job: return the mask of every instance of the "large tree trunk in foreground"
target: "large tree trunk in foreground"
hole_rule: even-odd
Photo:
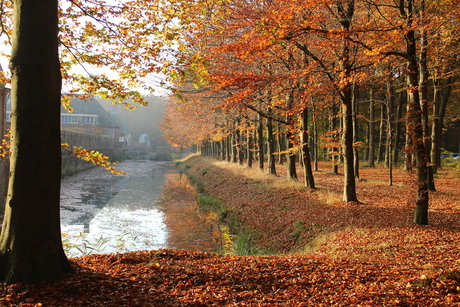
[[[0,240],[0,280],[9,283],[25,283],[56,282],[64,278],[64,273],[73,272],[63,250],[61,239],[59,206],[60,196],[60,176],[61,158],[60,135],[60,103],[61,79],[58,52],[57,0],[14,0],[14,14],[13,45],[11,62],[12,80],[12,109],[10,177],[4,220]]]

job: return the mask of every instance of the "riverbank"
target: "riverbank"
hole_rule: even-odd
[[[389,253],[398,253],[399,248],[426,245],[426,237],[430,237],[438,242],[436,249],[454,257],[458,249],[454,243],[460,230],[460,176],[445,169],[440,171],[436,178],[437,192],[430,193],[430,226],[416,226],[412,224],[414,205],[414,198],[416,194],[415,175],[399,169],[394,170],[392,187],[387,184],[388,170],[384,168],[361,168],[361,177],[357,182],[357,193],[360,203],[342,203],[341,198],[343,176],[330,173],[330,166],[327,162],[321,163],[319,170],[314,172],[317,190],[309,190],[303,186],[302,173],[297,182],[289,181],[283,176],[286,171],[285,166],[277,165],[278,176],[269,175],[257,169],[250,169],[244,166],[215,160],[200,156],[191,156],[180,164],[184,170],[193,180],[200,190],[219,199],[246,226],[256,239],[254,242],[260,250],[270,250],[276,253],[318,253],[350,256],[368,252]]]
[[[332,175],[328,164],[321,164],[315,175],[317,191],[309,191],[299,183],[288,182],[283,176],[268,176],[262,171],[194,155],[181,163],[184,171],[194,180],[198,190],[213,196],[228,206],[227,215],[234,215],[254,234],[254,242],[260,250],[276,248],[277,255],[241,256],[168,249],[72,258],[71,262],[78,273],[55,285],[24,286],[20,285],[0,286],[0,302],[10,306],[40,303],[44,306],[360,306],[460,306],[460,248],[457,241],[460,236],[460,178],[443,169],[436,180],[438,191],[430,194],[430,226],[416,226],[412,224],[413,198],[415,191],[411,175],[399,169],[395,170],[393,187],[387,184],[387,170],[380,168],[362,168],[357,190],[361,204],[342,204],[341,199],[342,175]],[[278,173],[283,174],[283,166],[277,166]]]

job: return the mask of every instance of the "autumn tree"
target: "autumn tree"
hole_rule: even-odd
[[[13,46],[11,56],[12,88],[11,163],[9,185],[5,216],[0,239],[0,279],[9,283],[18,282],[31,283],[60,281],[64,275],[72,270],[62,249],[59,212],[61,147],[60,138],[60,107],[62,77],[70,93],[81,92],[88,94],[99,95],[117,102],[130,98],[135,102],[143,103],[140,93],[132,88],[141,87],[143,78],[168,66],[167,62],[168,44],[171,40],[170,32],[160,30],[162,24],[171,21],[160,16],[157,1],[115,1],[109,4],[104,1],[72,1],[67,2],[21,0],[2,3],[2,32],[12,38]],[[117,73],[116,77],[90,72],[94,67],[99,68],[105,67]],[[87,73],[80,73],[70,70],[77,64]],[[12,34],[8,25],[13,20]]]
[[[385,57],[394,56],[403,59],[405,66],[404,75],[407,79],[407,100],[406,151],[407,157],[414,156],[417,173],[417,184],[416,207],[414,219],[415,224],[428,224],[428,205],[429,201],[428,184],[431,180],[429,175],[431,166],[428,149],[430,132],[429,130],[428,85],[427,75],[430,61],[428,57],[431,45],[427,44],[431,38],[436,37],[443,24],[449,24],[455,14],[443,14],[450,5],[454,5],[456,1],[440,2],[431,2],[411,0],[403,0],[394,5],[389,5],[379,1],[369,1],[369,14],[384,17],[374,19],[369,25],[369,40],[364,44],[370,53],[377,52]]]
[[[12,283],[20,282],[24,283],[55,282],[64,278],[64,274],[73,271],[67,259],[62,246],[61,239],[59,210],[61,173],[60,118],[61,79],[58,49],[58,0],[19,0],[13,2],[14,12],[13,42],[11,63],[12,79],[12,89],[11,93],[12,107],[10,177],[4,220],[0,240],[0,278],[3,282]]]
[[[288,138],[286,153],[295,153],[306,137],[299,141],[301,113],[307,105],[307,96],[314,101],[314,108],[325,114],[332,110],[332,118],[341,115],[331,133],[341,133],[342,145],[333,145],[344,158],[343,201],[357,201],[355,177],[358,173],[358,157],[360,105],[358,96],[373,86],[373,94],[368,97],[370,104],[369,151],[369,164],[373,166],[375,153],[388,166],[398,157],[403,107],[407,106],[405,151],[409,167],[416,156],[419,185],[417,195],[416,223],[426,223],[422,212],[427,212],[427,196],[424,191],[424,173],[429,170],[428,149],[429,126],[427,84],[427,70],[434,66],[441,73],[435,63],[449,63],[430,59],[431,41],[442,45],[444,34],[436,36],[441,28],[446,34],[455,24],[455,11],[446,14],[448,7],[455,7],[456,1],[432,2],[405,0],[389,4],[384,1],[325,0],[321,1],[248,1],[230,0],[216,4],[198,0],[192,3],[174,2],[176,12],[185,37],[181,45],[181,55],[176,74],[197,79],[197,87],[205,85],[224,93],[221,106],[238,112],[245,108],[252,110],[260,116],[278,122]],[[379,133],[378,149],[374,152],[374,130]],[[440,115],[438,103],[435,107],[435,118]],[[376,120],[380,121],[379,127],[373,127]],[[439,85],[435,97],[439,100]],[[447,64],[442,71],[449,72]],[[339,102],[340,110],[334,111]],[[378,112],[380,116],[371,117]]]
[[[454,89],[454,83],[458,80],[460,64],[457,52],[459,45],[458,35],[456,33],[459,27],[459,14],[458,10],[450,10],[457,6],[454,0],[453,4],[438,8],[437,16],[451,15],[453,18],[442,23],[434,34],[430,36],[428,60],[428,73],[431,77],[433,92],[432,104],[431,147],[431,161],[434,168],[434,173],[441,165],[441,159],[442,137],[447,106],[453,100],[451,96]]]
[[[326,1],[318,3],[311,11],[305,11],[315,22],[307,23],[305,17],[303,26],[292,29],[290,33],[286,34],[285,38],[294,41],[296,46],[317,65],[329,80],[341,101],[342,123],[342,149],[344,161],[344,179],[343,202],[357,202],[354,167],[353,128],[353,115],[352,111],[353,97],[352,84],[356,69],[356,61],[357,47],[354,43],[355,37],[354,29],[355,1]],[[313,38],[309,40],[299,38],[304,36]],[[313,17],[313,11],[322,17]],[[319,40],[321,36],[325,41]],[[325,45],[326,41],[330,43]]]

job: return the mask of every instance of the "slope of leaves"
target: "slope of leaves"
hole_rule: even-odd
[[[284,306],[288,305],[309,306],[385,305],[406,306],[452,306],[458,303],[459,274],[457,271],[437,273],[427,277],[420,276],[408,270],[402,270],[396,260],[392,259],[382,263],[371,258],[363,259],[321,257],[312,255],[256,257],[226,256],[208,253],[179,250],[159,250],[112,255],[96,255],[72,259],[76,274],[57,284],[32,286],[18,285],[2,286],[1,306],[55,306],[261,306]]]
[[[402,306],[460,306],[460,251],[458,245],[460,226],[460,194],[458,187],[460,179],[441,172],[436,182],[438,191],[431,194],[430,226],[414,226],[411,220],[412,200],[415,190],[411,175],[400,170],[395,171],[394,186],[387,186],[385,169],[363,168],[357,188],[362,204],[344,204],[340,202],[341,176],[330,174],[326,163],[315,173],[318,191],[311,192],[280,177],[268,176],[259,171],[200,157],[193,157],[184,162],[191,167],[186,171],[202,184],[207,192],[225,201],[247,226],[257,233],[260,246],[275,246],[283,254],[272,256],[235,256],[183,250],[160,250],[104,255],[96,255],[70,259],[77,272],[59,284],[34,286],[14,285],[0,287],[0,306],[129,306]],[[284,171],[279,165],[279,174]]]

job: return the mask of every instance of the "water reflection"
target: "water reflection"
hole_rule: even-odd
[[[220,232],[217,225],[217,215],[212,212],[203,212],[199,210],[196,198],[197,192],[186,177],[179,174],[166,174],[166,182],[162,196],[157,204],[165,214],[165,218],[164,222],[168,231],[168,235],[167,240],[169,248],[178,249],[184,249],[214,252],[219,252],[221,244],[220,237]]]
[[[170,166],[170,162],[138,161],[127,161],[117,165],[117,169],[125,171],[128,175],[116,176],[100,167],[63,179],[61,193],[61,225],[66,252],[70,257],[93,253],[108,253],[165,248],[181,248],[206,251],[218,251],[219,241],[219,232],[216,226],[216,220],[212,213],[203,213],[198,210],[195,198],[196,192],[185,177],[179,175],[174,167]]]

